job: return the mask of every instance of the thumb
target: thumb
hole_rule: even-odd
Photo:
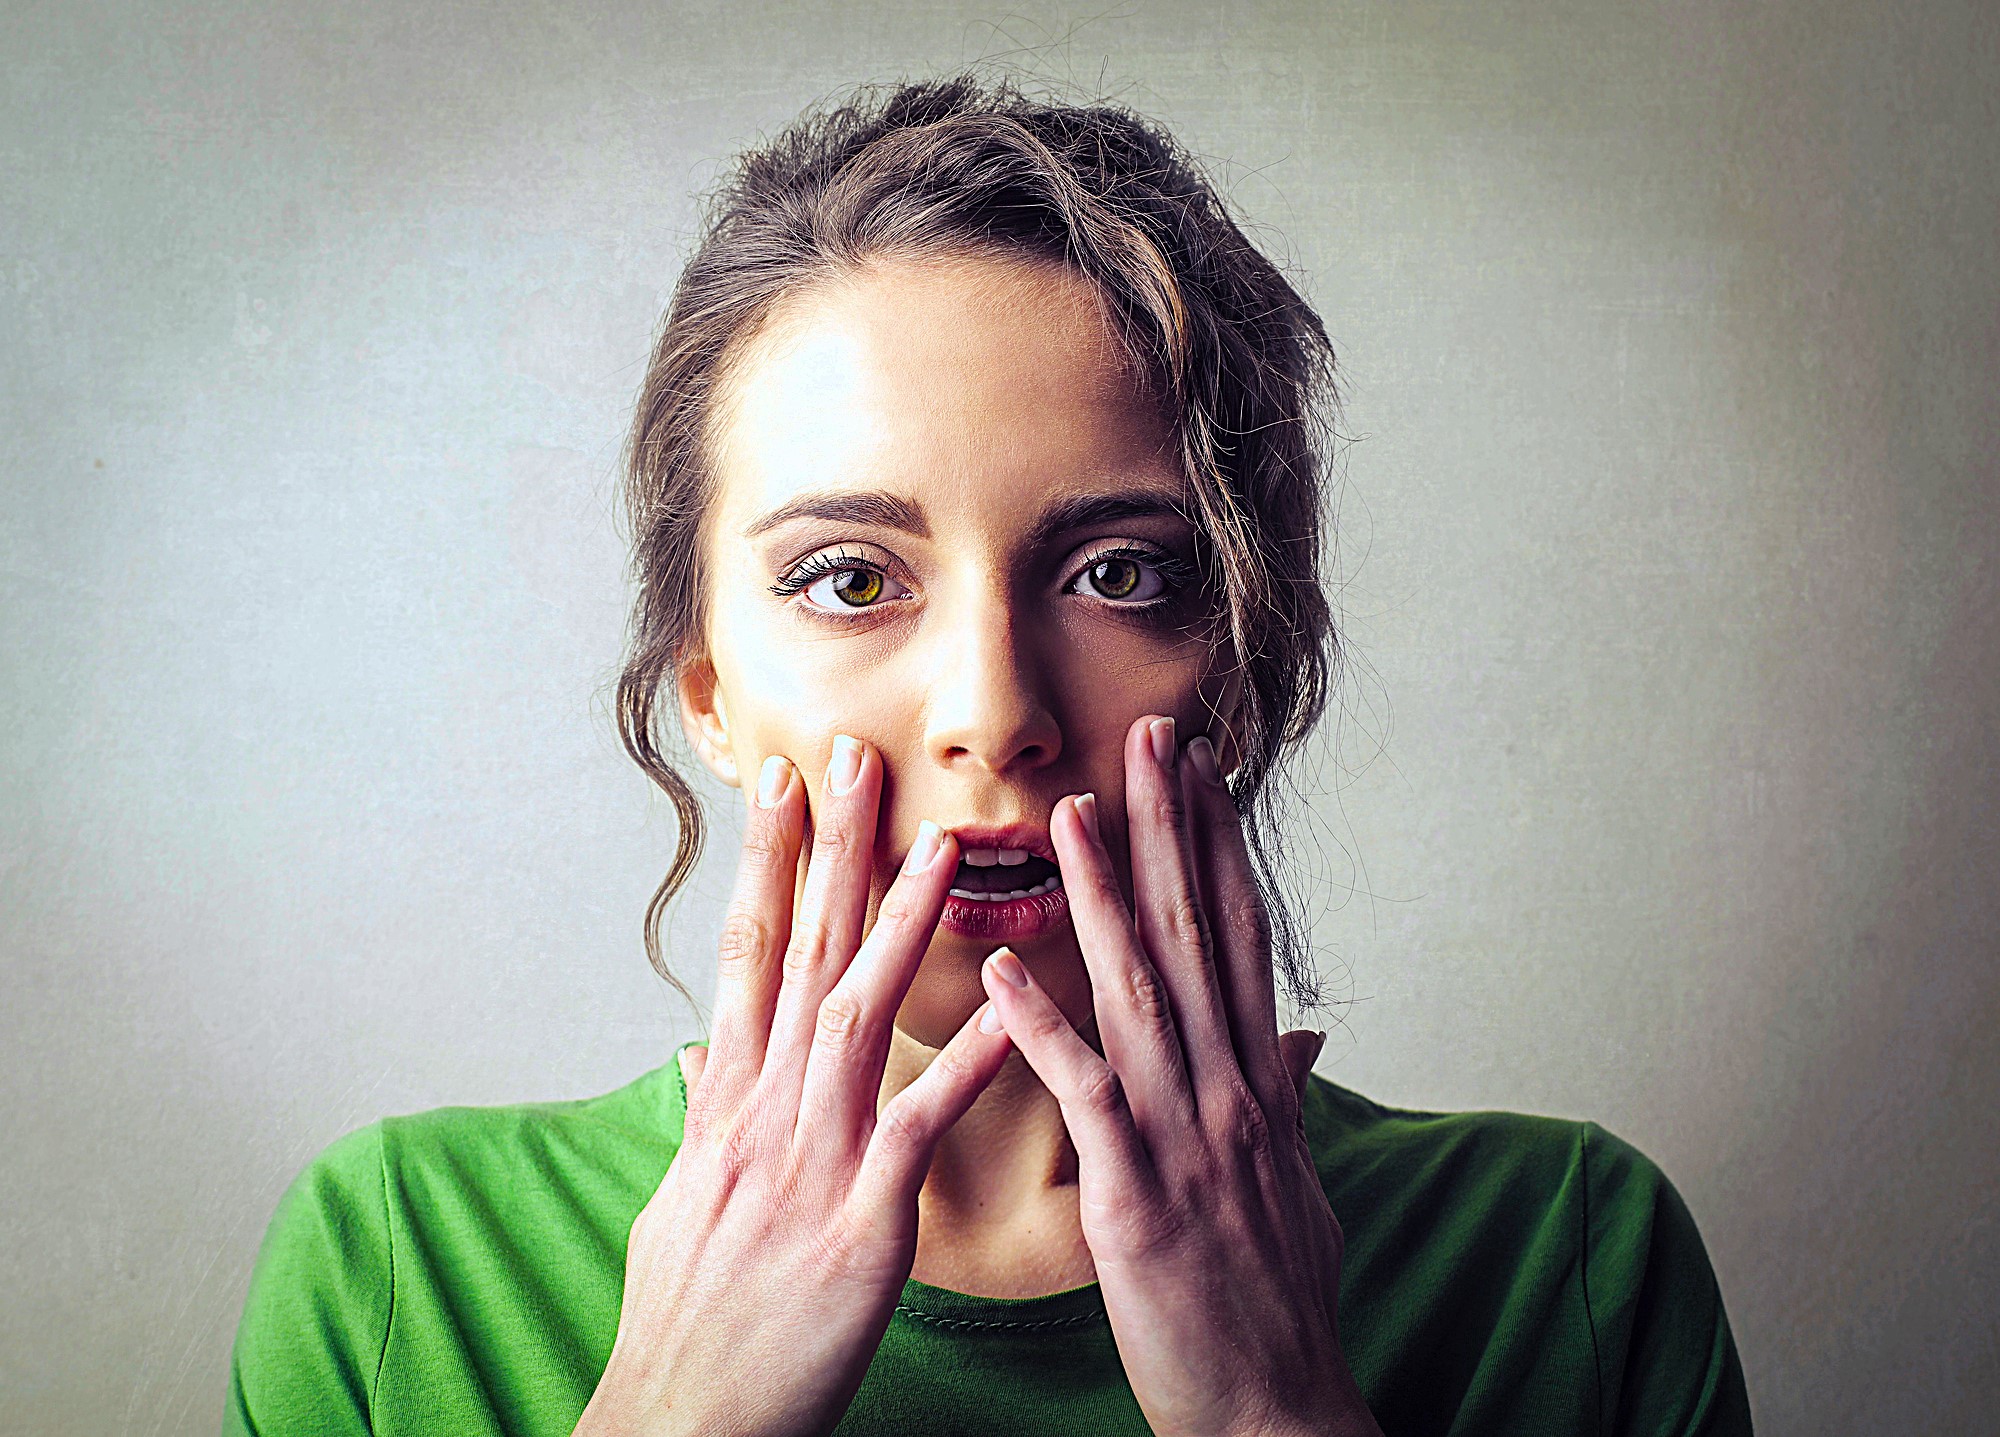
[[[691,1099],[705,1067],[709,1052],[707,1045],[692,1045],[681,1049],[679,1056],[680,1068],[688,1094]]]
[[[1323,1047],[1325,1036],[1324,1032],[1312,1030],[1296,1030],[1282,1035],[1279,1040],[1281,1057],[1290,1076],[1299,1102],[1302,1122],[1305,1092],[1312,1067]]]

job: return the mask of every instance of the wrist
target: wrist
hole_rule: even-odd
[[[1280,1416],[1230,1429],[1229,1437],[1299,1437],[1385,1437],[1358,1389],[1350,1379],[1309,1408],[1301,1407]]]
[[[1364,1407],[1354,1412],[1346,1412],[1322,1420],[1312,1421],[1298,1420],[1265,1424],[1254,1429],[1255,1437],[1385,1437],[1369,1412]]]

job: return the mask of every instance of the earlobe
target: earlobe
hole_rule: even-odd
[[[729,734],[729,721],[723,696],[712,664],[705,656],[686,660],[677,667],[676,684],[680,714],[684,732],[697,757],[724,784],[734,788],[741,784]]]

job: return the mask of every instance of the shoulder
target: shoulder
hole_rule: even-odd
[[[1467,1343],[1490,1355],[1504,1347],[1503,1329],[1518,1320],[1536,1330],[1539,1347],[1562,1346],[1561,1333],[1574,1329],[1568,1348],[1593,1372],[1603,1430],[1715,1434],[1749,1432],[1749,1412],[1741,1369],[1713,1269],[1690,1209],[1659,1164],[1636,1145],[1593,1121],[1496,1110],[1439,1112],[1384,1105],[1315,1075],[1305,1105],[1308,1143],[1335,1213],[1346,1232],[1356,1300],[1387,1313],[1406,1310],[1414,1291],[1430,1292],[1460,1320],[1493,1328]]]
[[[1435,1218],[1443,1206],[1476,1225],[1479,1214],[1508,1215],[1537,1226],[1561,1212],[1582,1256],[1625,1265],[1674,1255],[1699,1242],[1687,1206],[1659,1164],[1638,1146],[1593,1121],[1502,1110],[1434,1111],[1392,1107],[1313,1075],[1305,1110],[1309,1146],[1328,1191],[1365,1191],[1379,1199],[1394,1194],[1418,1195]]]
[[[1399,1187],[1415,1185],[1493,1202],[1554,1200],[1575,1184],[1582,1173],[1588,1132],[1595,1126],[1578,1120],[1503,1110],[1437,1111],[1395,1107],[1376,1101],[1314,1074],[1307,1089],[1304,1113],[1308,1142],[1323,1179],[1331,1184]]]
[[[449,1106],[381,1119],[328,1143],[293,1180],[274,1215],[273,1234],[309,1230],[336,1213],[344,1223],[381,1223],[416,1196],[435,1200],[454,1193],[502,1199],[558,1172],[584,1180],[593,1170],[622,1171],[633,1167],[665,1169],[681,1139],[685,1095],[676,1063],[671,1062],[612,1092],[582,1099],[479,1106]]]
[[[225,1430],[231,1434],[315,1430],[336,1434],[368,1431],[367,1413],[385,1348],[393,1295],[390,1228],[385,1198],[380,1122],[341,1136],[321,1151],[287,1186],[265,1231],[233,1343]]]
[[[580,1175],[595,1167],[664,1166],[678,1148],[683,1128],[685,1092],[676,1062],[670,1061],[611,1092],[581,1099],[482,1106],[449,1106],[384,1119],[374,1125],[384,1177],[393,1193],[398,1187],[477,1184],[488,1189],[517,1187],[554,1168]]]
[[[672,1061],[617,1090],[586,1099],[478,1107],[458,1106],[381,1119],[329,1142],[294,1178],[280,1199],[264,1236],[236,1337],[232,1367],[232,1431],[289,1430],[285,1414],[317,1413],[317,1423],[296,1430],[363,1430],[388,1351],[390,1330],[432,1287],[470,1279],[530,1250],[558,1263],[622,1252],[624,1231],[666,1170],[680,1142],[685,1098],[677,1062]]]

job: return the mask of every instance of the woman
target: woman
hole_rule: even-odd
[[[1335,643],[1318,572],[1321,463],[1333,362],[1322,325],[1167,138],[1122,110],[1052,106],[965,80],[902,88],[800,124],[742,162],[674,296],[639,405],[628,472],[640,598],[619,699],[627,745],[681,813],[680,852],[646,920],[653,959],[657,919],[698,853],[702,813],[659,743],[673,719],[711,772],[754,792],[721,951],[712,1039],[618,1092],[581,1102],[443,1111],[382,1122],[333,1144],[294,1185],[271,1225],[236,1346],[231,1430],[261,1432],[1418,1434],[1748,1431],[1747,1399],[1723,1307],[1692,1219],[1655,1164],[1596,1125],[1517,1115],[1398,1112],[1309,1075],[1322,1034],[1277,1031],[1274,973],[1309,1007],[1307,966],[1269,866],[1268,776],[1320,715]]]

